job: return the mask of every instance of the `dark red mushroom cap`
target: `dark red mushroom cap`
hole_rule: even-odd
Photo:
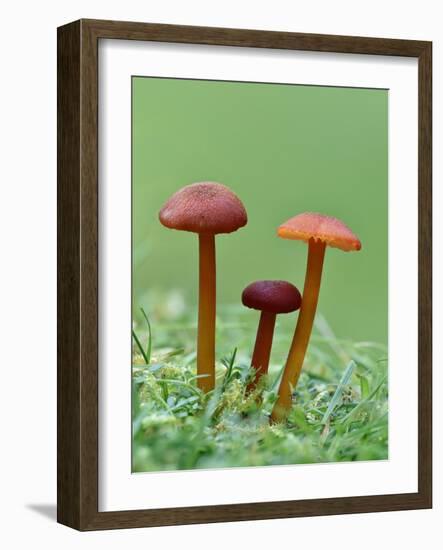
[[[159,215],[160,223],[169,228],[193,232],[201,234],[208,234],[231,233],[247,224],[247,214],[241,201],[234,192],[224,185],[216,182],[199,182],[185,186],[169,198],[160,211]]]
[[[300,293],[296,287],[289,282],[277,280],[264,280],[254,282],[247,286],[242,293],[242,303],[247,307],[258,310],[277,314],[293,312],[300,308],[302,299]]]

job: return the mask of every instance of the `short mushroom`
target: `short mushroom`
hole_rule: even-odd
[[[287,359],[278,394],[278,398],[272,412],[272,419],[277,422],[285,419],[291,406],[291,387],[295,388],[299,378],[310,337],[317,306],[325,251],[326,246],[338,248],[344,251],[357,251],[361,249],[361,242],[353,232],[342,222],[335,218],[316,213],[302,213],[288,220],[278,228],[278,236],[285,239],[301,240],[308,243],[308,259],[301,307],[294,335]]]
[[[261,314],[252,358],[251,365],[255,370],[255,377],[250,383],[247,388],[247,392],[252,391],[256,386],[263,375],[267,374],[273,338],[275,323],[277,314],[288,313],[299,310],[301,302],[301,295],[297,288],[289,282],[277,280],[264,280],[254,282],[247,286],[242,293],[242,302],[246,307],[261,311]]]
[[[199,303],[197,353],[197,384],[205,393],[215,388],[215,326],[216,304],[216,275],[215,234],[230,233],[246,225],[247,221],[247,215],[241,200],[227,187],[217,182],[199,182],[185,186],[170,197],[161,209],[159,215],[160,223],[169,228],[197,233],[199,237]]]

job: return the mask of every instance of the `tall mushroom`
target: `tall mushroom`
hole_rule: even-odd
[[[275,323],[277,314],[294,312],[300,308],[301,300],[301,295],[297,288],[289,282],[276,280],[263,280],[254,282],[247,286],[242,293],[242,303],[247,307],[261,311],[261,314],[252,358],[251,365],[255,370],[255,376],[248,386],[246,391],[252,391],[256,386],[263,375],[267,374],[273,338]]]
[[[326,246],[338,248],[344,251],[357,251],[361,249],[361,243],[357,236],[342,222],[335,218],[316,213],[302,213],[288,220],[278,228],[278,236],[282,238],[305,241],[308,245],[308,259],[301,307],[294,335],[287,359],[278,393],[278,397],[272,412],[272,420],[277,421],[284,420],[290,410],[292,393],[291,388],[295,388],[299,378],[310,337],[317,306],[325,251]]]
[[[169,228],[197,233],[199,237],[199,303],[197,353],[197,384],[206,393],[215,387],[215,326],[216,304],[216,275],[215,234],[230,233],[246,225],[247,221],[247,215],[241,200],[227,187],[217,182],[199,182],[185,186],[170,197],[161,209],[159,215],[160,223]]]

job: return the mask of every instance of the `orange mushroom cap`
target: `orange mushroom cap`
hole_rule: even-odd
[[[247,286],[242,293],[242,304],[249,308],[276,314],[293,312],[300,308],[302,299],[300,293],[296,287],[287,281],[273,280],[263,280],[254,282]]]
[[[236,194],[224,185],[216,182],[197,182],[184,187],[169,198],[160,211],[159,215],[160,223],[169,228],[203,234],[231,233],[247,224],[247,213],[241,201]]]
[[[278,227],[278,236],[286,239],[301,240],[307,242],[311,239],[323,242],[329,246],[338,248],[344,251],[357,251],[361,249],[361,243],[357,236],[339,219],[317,213],[306,212],[291,218]]]

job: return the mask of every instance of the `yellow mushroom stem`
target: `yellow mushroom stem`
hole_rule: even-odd
[[[297,384],[302,368],[312,329],[317,306],[325,251],[325,243],[311,239],[309,241],[307,266],[302,301],[297,323],[294,335],[287,359],[278,393],[278,397],[272,412],[271,418],[275,423],[285,420],[290,410],[292,401],[292,393]]]
[[[197,352],[197,375],[202,378],[197,378],[197,386],[206,393],[215,388],[215,329],[216,307],[216,268],[215,245],[215,238],[213,234],[199,234],[199,302],[198,325]]]
[[[262,311],[258,327],[255,345],[252,358],[251,365],[255,370],[255,377],[248,385],[247,392],[253,391],[261,377],[267,373],[272,345],[275,324],[276,318],[276,314],[270,312]]]

